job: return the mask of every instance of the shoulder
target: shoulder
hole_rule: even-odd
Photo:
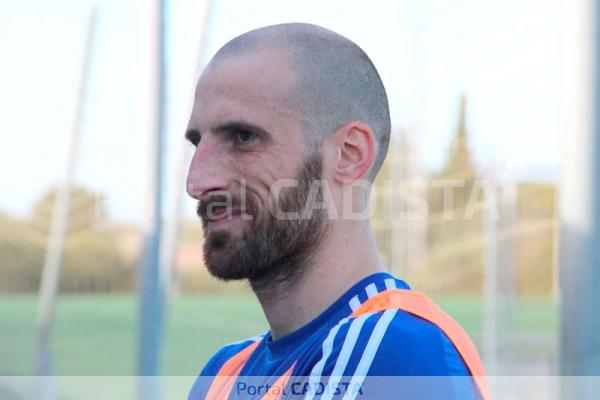
[[[208,361],[200,373],[201,376],[215,376],[224,364],[229,359],[257,341],[263,337],[261,336],[255,336],[227,344],[217,351]]]
[[[188,396],[188,399],[203,399],[212,381],[214,376],[216,376],[223,365],[234,356],[250,346],[263,336],[256,336],[228,344],[219,349],[209,360],[198,375],[192,387]]]
[[[380,321],[388,314],[389,322],[386,327],[377,350],[374,355],[370,375],[406,375],[429,376],[469,375],[468,371],[455,346],[441,329],[433,323],[402,310],[391,309],[378,313]]]
[[[390,309],[382,311],[364,314],[358,317],[347,318],[331,329],[323,344],[322,359],[324,374],[371,375],[410,375],[425,376],[468,375],[468,371],[455,347],[439,327],[430,322],[399,309]]]
[[[442,329],[433,323],[402,310],[385,310],[383,313],[394,313],[379,346],[373,357],[373,361],[367,375],[374,376],[406,376],[419,377],[427,387],[418,386],[423,398],[470,399],[478,399],[478,392],[470,375],[469,371],[456,347]],[[439,393],[445,393],[440,398]]]
[[[428,321],[400,309],[389,309],[382,311],[364,314],[358,317],[344,319],[335,327],[329,331],[329,338],[324,341],[321,358],[311,372],[311,376],[321,376],[422,377],[427,377],[426,382],[435,383],[431,389],[436,393],[446,393],[448,398],[475,399],[475,392],[470,378],[442,378],[449,376],[453,377],[468,376],[469,372],[453,344],[439,327]],[[405,385],[406,381],[399,378],[391,378],[390,385],[398,384]]]
[[[365,335],[369,335],[370,346],[366,347],[367,354],[373,358],[369,368],[376,371],[378,366],[383,364],[385,375],[416,375],[427,376],[470,375],[456,347],[446,334],[445,330],[455,340],[467,349],[468,354],[472,353],[473,347],[468,336],[455,321],[423,293],[407,289],[391,289],[372,296],[353,312],[353,316],[358,316],[353,324],[363,319],[366,330]]]

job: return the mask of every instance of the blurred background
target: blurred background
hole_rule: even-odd
[[[585,7],[570,14],[563,0],[445,1],[329,1],[141,0],[3,0],[0,9],[0,375],[134,375],[138,374],[195,375],[219,346],[269,329],[253,293],[242,283],[224,285],[209,277],[202,264],[202,230],[195,214],[195,203],[184,194],[184,181],[192,147],[183,140],[196,79],[207,60],[228,40],[250,29],[276,23],[298,21],[319,24],[351,38],[368,53],[382,76],[390,101],[393,131],[388,158],[374,188],[372,221],[380,250],[390,272],[430,295],[469,331],[483,356],[489,372],[496,375],[559,375],[560,325],[559,245],[562,233],[559,200],[567,160],[594,158],[564,151],[570,104],[592,104],[585,92],[573,94],[565,83],[583,76],[570,70],[568,52],[588,45],[586,32],[570,35],[566,14],[585,19]],[[144,342],[156,350],[156,355],[139,355]],[[583,150],[596,142],[573,137]],[[580,87],[592,87],[593,77],[585,75]],[[592,121],[590,107],[581,107],[582,116]]]

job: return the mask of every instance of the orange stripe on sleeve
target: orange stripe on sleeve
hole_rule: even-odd
[[[254,342],[227,360],[220,369],[212,382],[206,397],[207,400],[218,400],[227,399],[229,396],[234,383],[244,365],[258,345],[261,339],[259,339]]]

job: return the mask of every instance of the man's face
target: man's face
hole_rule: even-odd
[[[273,213],[274,204],[284,212],[303,211],[309,196],[312,182],[321,178],[321,159],[318,153],[306,155],[302,129],[304,125],[303,115],[286,106],[286,98],[295,78],[283,51],[257,50],[251,54],[225,58],[207,67],[197,86],[194,106],[189,123],[187,136],[196,146],[187,179],[187,192],[199,201],[198,214],[202,219],[205,234],[204,251],[205,261],[210,272],[223,280],[248,278],[252,281],[286,279],[299,271],[300,267],[314,249],[326,226],[325,212],[316,211],[300,219],[279,219]],[[276,199],[271,189],[281,183],[283,179],[294,179],[297,185],[287,185]]]

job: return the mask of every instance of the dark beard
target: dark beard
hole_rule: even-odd
[[[209,272],[215,277],[223,281],[248,279],[254,291],[280,293],[293,283],[298,281],[310,265],[312,257],[327,227],[327,211],[322,209],[313,209],[311,215],[296,219],[277,219],[270,210],[264,210],[263,218],[257,218],[256,209],[248,198],[248,206],[253,218],[248,229],[238,238],[225,231],[210,232],[204,243],[204,258]],[[309,199],[310,189],[313,182],[321,179],[321,158],[318,153],[306,158],[297,176],[298,186],[281,191],[278,201],[279,210],[286,212],[297,212],[301,215],[309,201],[323,202],[323,195],[320,186],[315,199]]]

